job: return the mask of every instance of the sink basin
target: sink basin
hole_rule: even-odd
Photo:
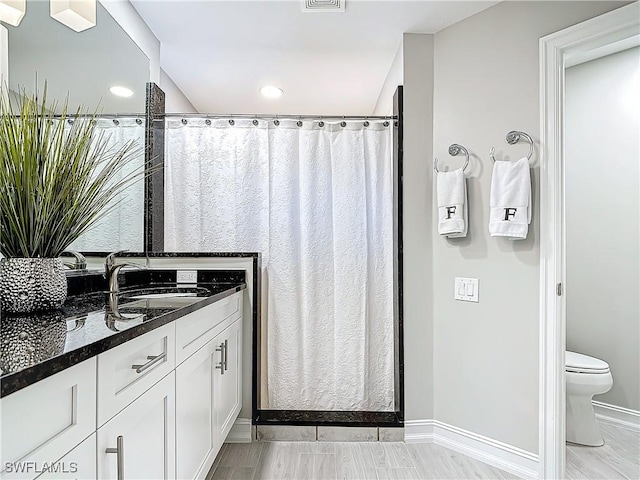
[[[207,296],[211,293],[207,288],[192,286],[154,286],[153,285],[146,287],[140,287],[130,290],[123,290],[118,293],[121,298],[132,299],[152,299],[201,296]]]
[[[197,292],[176,292],[174,293],[156,293],[137,295],[129,296],[126,298],[135,300],[146,299],[161,299],[165,298],[186,297],[193,297],[197,296]]]
[[[146,309],[153,308],[173,308],[188,305],[198,301],[202,298],[211,295],[210,290],[202,287],[150,286],[149,287],[126,291],[121,291],[119,296],[122,302],[119,308],[124,309],[144,308]]]

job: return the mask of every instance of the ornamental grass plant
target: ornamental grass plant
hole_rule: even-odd
[[[108,146],[109,137],[102,132],[96,132],[97,114],[86,114],[80,106],[74,114],[68,114],[68,98],[58,110],[58,102],[47,103],[45,84],[42,98],[38,98],[38,92],[28,95],[24,90],[15,98],[0,93],[0,254],[10,258],[57,258],[74,241],[99,219],[116,207],[118,194],[145,175],[144,166],[123,177],[122,170],[126,164],[142,153],[142,148],[132,141],[118,147]]]

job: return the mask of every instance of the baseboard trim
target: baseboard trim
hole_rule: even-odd
[[[592,401],[597,420],[601,422],[609,424],[636,432],[640,431],[640,411],[638,411],[601,402],[596,401]]]
[[[252,424],[250,419],[241,418],[237,418],[226,439],[224,443],[252,443]]]
[[[538,456],[532,453],[505,443],[435,420],[421,420],[417,421],[405,421],[405,443],[428,443],[432,442],[493,466],[524,479],[538,479]]]
[[[404,439],[405,443],[429,443],[433,442],[434,434],[434,420],[417,420],[415,421],[405,421],[405,432]]]

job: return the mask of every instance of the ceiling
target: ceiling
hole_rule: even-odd
[[[216,113],[317,114],[326,115],[369,115],[373,112],[382,86],[402,39],[402,33],[433,33],[500,2],[494,1],[449,1],[347,0],[345,12],[306,13],[302,11],[302,0],[274,0],[250,1],[236,0],[130,0],[161,43],[161,65],[199,112]],[[284,89],[284,95],[275,101],[260,97],[259,88],[265,85],[274,85]]]

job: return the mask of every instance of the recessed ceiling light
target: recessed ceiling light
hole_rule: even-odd
[[[283,90],[277,87],[273,86],[265,86],[260,89],[260,93],[265,97],[275,99],[273,98],[278,98],[284,94]]]
[[[113,86],[108,90],[114,95],[122,97],[130,97],[135,93],[130,89],[125,87],[119,86]]]

